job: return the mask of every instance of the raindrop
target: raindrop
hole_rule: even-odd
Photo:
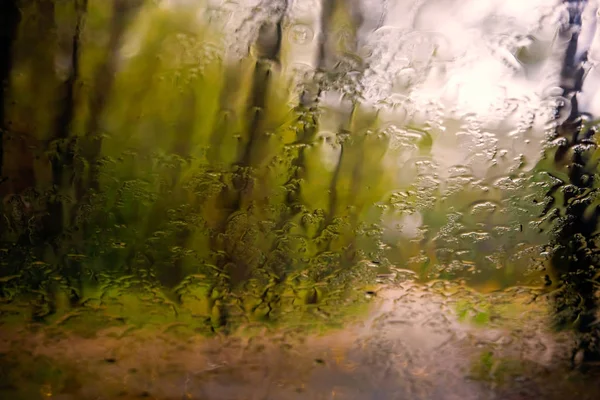
[[[290,29],[289,36],[291,41],[296,44],[300,45],[304,45],[309,43],[314,39],[314,34],[311,28],[306,25],[302,24],[294,24]]]

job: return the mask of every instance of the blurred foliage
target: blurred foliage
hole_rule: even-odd
[[[530,217],[542,214],[554,179],[542,166],[531,171],[513,171],[508,176],[477,179],[458,166],[443,183],[433,174],[432,145],[443,132],[408,124],[400,130],[381,121],[380,115],[349,95],[352,111],[333,137],[323,137],[319,124],[326,108],[292,102],[295,86],[279,69],[278,62],[255,49],[238,62],[227,61],[219,31],[199,22],[194,9],[170,9],[153,2],[117,0],[22,2],[22,19],[14,46],[12,71],[5,109],[4,159],[0,229],[0,312],[5,321],[33,320],[61,326],[75,323],[89,335],[102,326],[182,323],[185,328],[203,332],[226,332],[252,324],[331,325],[363,308],[365,288],[401,276],[406,268],[423,280],[465,278],[487,292],[538,279],[546,261],[540,229],[550,230],[552,222]],[[388,222],[422,214],[418,233],[408,238],[397,233],[403,229]],[[408,160],[400,172],[396,159]],[[485,323],[487,316],[482,313],[474,322]]]
[[[315,110],[287,106],[288,84],[276,75],[267,61],[248,56],[238,64],[229,65],[219,53],[218,36],[196,21],[192,12],[167,10],[151,3],[134,6],[131,2],[91,0],[85,3],[40,1],[26,4],[16,44],[6,112],[9,129],[4,141],[5,162],[3,172],[9,179],[2,208],[1,290],[2,314],[19,319],[23,314],[20,304],[28,303],[34,320],[64,324],[71,320],[85,320],[86,310],[93,310],[98,325],[124,317],[131,324],[189,316],[214,331],[254,322],[301,321],[304,314],[327,320],[339,313],[339,305],[362,302],[361,284],[373,280],[374,274],[361,264],[355,229],[377,191],[355,198],[352,185],[361,184],[367,177],[355,178],[355,156],[344,156],[340,168],[325,186],[320,158],[309,155],[317,126]],[[344,143],[346,152],[358,154],[364,151],[365,130],[360,128]],[[385,137],[370,139],[376,152],[385,150]],[[256,108],[257,96],[262,96],[262,107]],[[377,235],[362,240],[377,242]],[[77,305],[78,312],[67,311]]]
[[[600,333],[598,309],[598,274],[597,269],[600,262],[598,247],[600,212],[598,205],[598,170],[597,121],[588,121],[584,118],[577,118],[566,123],[558,129],[552,148],[548,153],[547,162],[551,166],[555,183],[548,193],[548,204],[545,210],[545,218],[556,221],[554,228],[551,232],[551,274],[548,278],[548,285],[555,289],[550,293],[555,305],[554,326],[559,329],[574,329],[579,333],[578,342],[573,354],[574,366],[577,352],[582,351],[584,361],[597,362],[600,357]]]

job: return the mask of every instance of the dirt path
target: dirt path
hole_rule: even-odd
[[[321,336],[308,336],[292,331],[241,337],[207,339],[199,336],[183,337],[154,330],[129,330],[127,326],[102,330],[93,338],[84,338],[66,334],[50,336],[44,332],[19,334],[3,331],[0,337],[0,398],[23,399],[49,398],[66,400],[151,398],[163,400],[180,399],[437,399],[441,400],[530,399],[597,399],[600,385],[565,367],[570,340],[567,334],[560,335],[547,331],[545,305],[540,301],[528,304],[532,293],[516,290],[494,297],[476,295],[463,288],[441,283],[426,288],[409,282],[380,291],[370,317],[363,323]]]

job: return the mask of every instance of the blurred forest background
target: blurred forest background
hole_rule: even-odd
[[[443,130],[414,121],[405,121],[401,129],[378,111],[361,104],[359,93],[345,93],[343,101],[351,106],[328,134],[323,128],[324,118],[337,112],[319,104],[319,95],[328,88],[347,87],[349,72],[361,72],[351,34],[357,20],[343,2],[328,2],[321,21],[331,34],[319,41],[319,73],[299,82],[285,73],[285,45],[295,26],[276,9],[274,18],[257,27],[257,39],[242,57],[233,61],[224,56],[219,32],[206,17],[201,24],[195,6],[165,7],[163,3],[139,0],[3,1],[0,12],[0,75],[4,91],[0,105],[1,138],[0,311],[4,320],[86,324],[87,330],[124,320],[141,323],[183,321],[203,332],[229,331],[252,323],[333,324],[364,306],[365,296],[378,284],[413,275],[419,280],[462,279],[471,286],[489,291],[516,285],[552,286],[558,283],[548,269],[550,238],[571,197],[562,189],[571,178],[564,149],[552,146],[534,169],[516,169],[498,177],[492,168],[479,180],[465,166],[455,165],[443,182],[433,172],[432,148],[443,139]],[[579,216],[589,219],[595,203],[586,203]],[[597,156],[590,156],[581,164],[596,171]],[[337,31],[347,39],[343,49],[335,48]],[[580,307],[593,310],[595,300]],[[346,55],[334,63],[337,53]]]
[[[196,319],[195,326],[211,331],[253,321],[278,321],[294,310],[301,310],[288,320],[302,323],[301,314],[326,321],[342,302],[356,304],[365,296],[361,286],[374,279],[375,269],[361,266],[361,259],[377,257],[379,229],[362,218],[372,207],[385,182],[381,167],[363,161],[366,141],[377,159],[387,150],[383,136],[366,137],[372,118],[361,123],[349,122],[357,137],[345,145],[344,158],[335,172],[324,172],[318,152],[309,149],[317,130],[316,111],[310,106],[289,107],[289,84],[272,72],[278,44],[260,45],[239,63],[226,63],[214,48],[217,34],[198,22],[194,7],[172,10],[151,2],[121,0],[41,1],[3,2],[2,47],[7,62],[3,64],[2,143],[1,299],[4,318],[47,322],[62,318],[73,320],[92,314],[104,325],[116,314],[95,312],[106,307],[135,319],[162,320],[185,314]],[[368,183],[370,190],[355,190]]]

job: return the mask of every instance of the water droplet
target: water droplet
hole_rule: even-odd
[[[294,24],[290,29],[289,37],[292,42],[300,45],[304,45],[312,41],[314,37],[313,30],[309,27],[305,25],[301,24]]]

